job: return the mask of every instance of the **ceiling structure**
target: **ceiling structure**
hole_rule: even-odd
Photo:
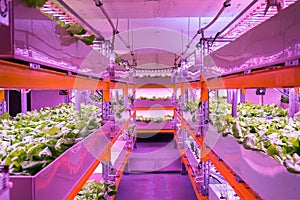
[[[199,29],[207,25],[216,15],[223,6],[224,0],[130,0],[102,0],[104,8],[119,32],[119,34],[126,44],[121,41],[119,36],[115,38],[115,50],[121,57],[126,59],[131,63],[132,56],[130,54],[128,47],[134,52],[139,68],[146,66],[153,65],[153,68],[168,67],[174,67],[174,62],[175,54],[179,55],[186,50],[186,46]],[[96,30],[107,40],[112,40],[112,29],[108,21],[93,0],[82,0],[78,1],[70,0],[58,0],[65,3]],[[252,2],[252,0],[232,0],[231,5],[225,9],[220,18],[210,27],[204,33],[204,37],[213,37],[238,15],[238,14]],[[264,0],[259,0],[244,16],[248,14],[259,5],[266,1]],[[186,55],[192,52],[200,37],[197,37]]]

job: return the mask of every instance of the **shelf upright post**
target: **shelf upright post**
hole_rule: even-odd
[[[0,89],[0,115],[5,114],[3,113],[7,112],[6,107],[7,109],[6,104],[5,91],[2,89]]]
[[[181,89],[180,96],[181,94],[180,103],[180,115],[183,116],[183,112],[184,104],[188,103],[187,102],[187,98],[186,100],[185,96],[186,98],[185,94],[185,90],[183,82],[181,80],[180,86],[181,84]]]
[[[295,88],[290,88],[289,91],[289,110],[288,114],[289,112],[289,117],[292,117],[290,118],[294,117],[294,115],[296,112],[296,104],[297,92]]]
[[[199,163],[200,171],[201,189],[201,195],[202,197],[206,197],[208,196],[209,182],[210,165],[208,157],[208,150],[205,145],[204,143],[204,139],[205,125],[206,124],[208,119],[209,119],[209,92],[207,84],[205,79],[202,74],[200,77],[200,86],[201,90],[200,99],[200,112],[202,117],[200,122],[201,132],[200,130],[201,146],[201,162]]]
[[[110,114],[110,103],[111,105],[110,99],[111,101],[110,94],[110,81],[108,80],[103,81],[106,83],[106,87],[103,91],[103,107],[102,112],[103,110],[102,116],[104,121],[106,121],[106,122],[110,120],[109,118]]]
[[[242,104],[246,103],[246,89],[244,88],[243,87],[240,91],[240,103],[244,103]],[[244,74],[250,74],[251,72],[251,70],[248,70],[244,71]]]
[[[242,88],[240,91],[240,103],[244,103],[242,104],[246,103],[246,89]]]
[[[117,105],[119,101],[119,93],[117,89],[115,92],[116,100]]]
[[[82,99],[81,92],[80,90],[76,90],[75,93],[75,109],[78,111],[80,111],[81,97]]]
[[[111,144],[109,144],[104,153],[104,156],[102,160],[102,176],[105,183],[107,183],[111,181],[115,181],[113,180],[111,180],[110,171],[111,173]]]
[[[104,80],[106,86],[104,90],[102,95],[103,97],[103,104],[102,102],[103,107],[102,111],[103,111],[102,115],[104,121],[110,123],[110,135],[112,136],[113,132],[112,134],[111,113],[111,95],[110,84],[110,80]],[[111,162],[111,144],[109,144],[104,153],[104,156],[102,160],[102,174],[104,182],[107,183],[110,181]]]
[[[206,161],[202,161],[199,163],[200,169],[200,179],[202,179],[201,192],[201,196],[204,197],[208,197],[209,189],[209,183],[210,167],[210,161],[208,160],[204,160]]]
[[[237,96],[238,89],[234,89],[233,91],[232,89],[232,116],[235,117],[237,116],[237,103],[238,105]]]
[[[22,113],[26,113],[27,111],[27,93],[25,89],[21,89],[21,111]]]
[[[133,102],[136,98],[136,88],[135,84],[132,91],[132,94]],[[134,125],[136,122],[136,108],[134,107],[133,113],[134,111],[133,119]]]
[[[231,89],[227,89],[227,103],[230,104],[232,103],[232,90]]]
[[[178,121],[176,115],[176,107],[177,109],[176,100],[176,84],[173,84],[173,88],[172,97],[171,101],[173,106],[174,106],[173,113],[173,122],[174,134],[174,138],[176,135],[175,136],[177,128],[176,124],[178,123]]]
[[[124,99],[123,100],[124,106],[128,106],[129,102],[128,95],[128,85],[126,82],[124,89],[123,88],[124,92],[124,98],[123,96]]]
[[[180,144],[179,143],[179,147],[181,155],[182,155],[185,154],[184,146],[184,142],[183,137],[185,136],[182,136],[187,134],[186,125],[186,124],[185,120],[181,120],[181,129],[179,130],[179,134],[180,134],[179,138],[178,138],[178,142],[180,143],[180,136],[183,138],[182,139],[183,143],[182,146]],[[182,175],[186,175],[187,174],[187,170],[185,166],[185,162],[183,157],[181,156],[181,162],[182,167],[181,172]],[[180,148],[182,147],[183,147],[184,148]],[[176,136],[178,137],[178,135]]]
[[[176,84],[173,84],[173,88],[172,97],[171,96],[172,100],[172,104],[175,105],[176,105],[176,93],[177,89]]]
[[[218,99],[219,97],[219,90],[217,88],[215,91],[214,98]]]
[[[200,135],[204,136],[204,126],[209,118],[209,99],[209,93],[207,84],[205,79],[201,74],[200,79],[201,94],[200,99],[200,113],[202,117],[201,121],[200,122],[201,132],[200,130]]]

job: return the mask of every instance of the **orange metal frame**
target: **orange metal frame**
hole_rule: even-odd
[[[275,69],[270,69],[253,72],[249,74],[234,75],[217,79],[207,80],[207,87],[210,89],[219,89],[223,88],[227,89],[242,88],[256,88],[260,87],[271,88],[294,87],[300,87],[300,65],[297,66],[287,67],[279,67]]]
[[[85,77],[79,76],[75,76],[73,75],[69,76],[66,74],[43,69],[39,70],[34,70],[29,68],[29,66],[24,65],[6,61],[0,60],[0,88],[8,88],[31,89],[43,89],[48,90],[67,89],[71,90],[78,89],[82,89],[86,90],[95,89],[100,90],[107,89],[107,84],[100,80],[94,79],[90,79]]]
[[[168,84],[164,85],[158,84],[145,84],[143,85],[136,85],[136,88],[173,88],[174,86],[175,85]]]
[[[129,159],[130,149],[129,151],[128,149],[126,154],[125,159],[117,173],[117,175],[120,177],[116,177],[116,189],[118,189],[123,175],[123,173],[125,169],[126,164],[128,164]],[[111,197],[111,200],[114,200],[115,198],[115,196]]]
[[[67,197],[66,200],[73,200],[84,185],[89,178],[93,173],[100,163],[100,162],[104,156],[106,152],[104,151],[93,164],[91,167],[79,181],[77,184]]]
[[[224,88],[228,89],[239,88],[243,89],[263,87],[270,88],[295,87],[300,87],[300,65],[288,67],[278,67],[274,69],[268,69],[250,73],[251,74],[242,74],[208,80],[201,77],[199,82],[185,83],[167,85],[151,84],[140,85],[136,86],[132,84],[117,83],[88,78],[81,76],[67,75],[67,74],[44,69],[38,70],[29,69],[29,66],[6,61],[0,60],[0,88],[38,89],[52,90],[63,89],[87,89],[104,90],[104,101],[109,101],[109,89],[148,88],[172,88],[176,91],[179,87],[184,94],[184,88],[196,88],[201,89],[201,100],[206,102],[208,95],[208,89],[219,89]],[[204,149],[209,151],[207,155],[204,159],[209,159],[216,167],[236,192],[242,199],[261,199],[256,193],[244,183],[238,183],[235,179],[235,174],[224,162],[219,160],[214,152],[204,147]],[[67,199],[73,199],[80,190],[107,153],[105,150],[95,162],[67,197]],[[174,113],[182,122],[182,126],[185,126],[190,134],[201,148],[203,146],[203,138],[196,137],[195,133],[187,123],[176,111]],[[169,132],[176,132],[172,129],[164,130],[138,130],[137,133]],[[176,110],[176,106],[164,108],[136,108],[136,110]],[[189,168],[183,151],[182,153],[182,160],[190,174]],[[117,139],[117,137],[112,139],[111,144],[106,148],[110,148]],[[136,116],[135,110],[131,117]],[[195,185],[192,186],[196,192]],[[198,195],[197,195],[198,198],[204,198]],[[119,137],[123,129],[118,134]],[[192,177],[190,177],[192,182]]]
[[[177,108],[176,106],[171,106],[173,107],[139,107],[133,108],[138,111],[143,110],[173,110]]]
[[[123,130],[126,128],[128,128],[128,123],[129,123],[131,118],[135,115],[135,111],[131,116],[126,122],[126,123],[123,127],[118,133],[116,137],[112,138],[110,143],[103,152],[93,164],[91,167],[81,179],[78,183],[70,193],[66,199],[69,200],[73,200],[78,193],[95,170],[100,163],[101,160],[105,159],[109,159],[110,156],[106,155],[109,153],[112,146],[117,140],[120,135],[121,135]],[[128,151],[127,153],[129,153]]]
[[[235,173],[227,166],[225,162],[219,160],[215,153],[211,151],[208,154],[209,159],[214,165],[217,169],[227,181],[239,196],[244,200],[255,200],[262,199],[245,183],[240,183],[236,181],[235,177]]]
[[[145,129],[139,129],[141,130],[137,130],[138,135],[140,133],[173,133],[176,131],[173,129],[153,129],[149,130]]]
[[[210,160],[226,180],[240,197],[244,200],[257,200],[262,199],[245,183],[240,183],[236,181],[235,176],[236,175],[227,165],[224,161],[220,161],[212,150],[207,147],[203,145],[203,137],[196,137],[195,131],[191,130],[191,129],[189,124],[184,120],[188,131],[193,138],[194,140],[201,149],[201,151],[203,151],[202,155],[205,154],[205,156],[201,158],[203,161]]]
[[[202,199],[203,200],[207,198],[202,197],[201,193],[197,190],[197,188],[196,184],[192,175],[193,175],[193,171],[186,156],[185,151],[185,150],[179,147],[177,138],[175,137],[174,137],[178,148],[181,154],[181,160],[182,164],[184,164],[186,169],[191,183],[194,191],[198,200]]]
[[[5,94],[4,90],[0,89],[0,102],[4,102],[5,100]]]
[[[187,89],[185,88],[189,89],[193,88],[194,89],[200,89],[201,87],[200,82],[198,81],[196,82],[192,82],[188,83],[184,82],[175,84],[175,88],[177,89],[180,88]]]

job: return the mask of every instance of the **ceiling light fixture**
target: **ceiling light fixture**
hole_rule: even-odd
[[[221,33],[226,31],[228,29],[227,33],[224,34],[223,38],[237,38],[239,37],[251,29],[255,27],[261,23],[267,20],[271,17],[278,13],[276,9],[271,7],[265,15],[265,9],[267,5],[267,1],[262,3],[258,6],[249,14],[245,17],[231,29],[229,29],[228,31],[229,26],[226,26],[221,32]],[[225,42],[215,42],[212,47],[213,50],[216,50],[228,44],[228,42],[224,43]],[[298,0],[285,0],[284,5],[285,3],[284,8],[286,8],[295,3]],[[248,5],[251,6],[249,5],[253,6],[253,4]],[[256,3],[255,0],[253,3]],[[273,5],[272,3],[269,5]],[[228,24],[231,25],[232,23]]]

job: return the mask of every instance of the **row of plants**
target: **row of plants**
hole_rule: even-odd
[[[111,100],[113,105],[119,104],[123,105],[124,103],[124,95],[120,94],[122,95],[118,95],[118,98],[114,97],[111,99],[113,100]]]
[[[196,111],[198,110],[200,102],[200,99],[198,99],[195,101],[191,100],[193,99],[188,99],[186,103],[183,106],[183,110],[185,118],[189,123],[195,123],[196,121]]]
[[[93,180],[88,180],[80,191],[75,198],[75,200],[105,200],[108,198],[106,197],[111,197],[117,194],[117,191],[115,183],[106,183],[102,180],[98,182],[99,181]]]
[[[230,108],[232,107],[227,104],[225,100],[217,100],[213,99],[210,103],[211,124],[217,127],[218,132],[225,137],[231,135],[236,138],[238,143],[242,144],[245,149],[262,152],[272,157],[286,167],[289,172],[294,173],[300,173],[300,118],[297,117],[293,118],[288,118],[288,111],[274,104],[262,106],[249,103],[239,105],[238,110],[237,117],[232,117]]]
[[[122,117],[122,113],[127,112],[130,110],[129,108],[123,105],[117,104],[115,106],[114,104],[112,109],[114,110],[116,118],[119,119],[123,118]]]
[[[190,99],[189,98],[185,104],[184,103],[183,110],[185,112],[190,112],[192,114],[196,112],[198,110],[200,102],[200,99],[198,99],[195,101],[194,101]]]
[[[96,93],[95,94],[91,94],[90,96],[91,100],[92,100],[98,103],[102,103],[102,95],[100,95]]]
[[[289,103],[289,98],[283,95],[281,95],[281,99],[280,102],[283,103]],[[299,95],[297,100],[300,102],[300,95]]]
[[[159,97],[153,96],[151,97],[141,96],[136,99],[138,100],[149,100],[153,101],[158,100],[165,100],[163,101],[171,100],[171,97],[169,96],[163,97]]]
[[[9,165],[10,173],[16,175],[34,175],[54,160],[70,147],[98,129],[102,124],[102,116],[94,113],[99,113],[100,109],[98,107],[91,105],[81,105],[81,110],[77,112],[74,106],[67,104],[62,104],[51,108],[47,107],[43,108],[38,111],[34,110],[26,113],[18,113],[14,120],[7,112],[1,116],[0,123],[0,143],[1,147],[0,154],[0,158],[1,164]]]
[[[162,117],[154,117],[156,118],[148,117],[140,116],[136,116],[136,121],[139,122],[145,122],[147,123],[152,122],[159,123],[164,122],[171,121],[173,120],[173,116],[169,115],[166,115]]]
[[[153,75],[148,74],[146,75],[141,75],[143,76],[135,75],[134,78],[170,78],[171,76],[166,74],[162,75],[163,74],[159,74]]]

